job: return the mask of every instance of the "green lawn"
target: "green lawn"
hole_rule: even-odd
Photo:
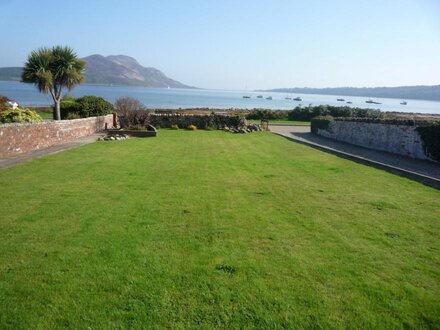
[[[440,192],[410,180],[329,155],[265,132],[240,135],[217,131],[178,131],[160,130],[156,138],[96,143],[46,157],[0,171],[0,329],[31,329],[171,328],[356,328],[363,329],[416,328],[438,328],[440,324]]]
[[[53,113],[52,112],[48,112],[44,111],[46,112],[38,112],[38,116],[39,114],[42,118],[43,119],[51,119],[52,121],[53,117]]]
[[[276,125],[276,124],[283,125],[301,125],[310,126],[310,121],[300,121],[282,120],[269,120],[269,124],[273,124]],[[252,123],[260,124],[261,122],[261,120],[247,120],[247,122]]]

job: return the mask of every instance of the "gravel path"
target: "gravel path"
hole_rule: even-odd
[[[384,166],[377,166],[385,168],[388,167],[397,171],[409,172],[432,179],[440,184],[440,164],[434,162],[414,159],[394,154],[388,152],[375,150],[353,145],[343,142],[326,138],[310,133],[310,127],[300,126],[293,126],[270,125],[270,130],[274,133],[284,136],[288,138],[314,147],[318,147],[319,149],[350,158],[354,160],[359,159],[363,163],[367,164],[371,160],[373,167],[377,163]]]

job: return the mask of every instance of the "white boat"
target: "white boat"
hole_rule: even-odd
[[[292,100],[296,101],[302,101],[302,98],[301,97],[297,97]]]

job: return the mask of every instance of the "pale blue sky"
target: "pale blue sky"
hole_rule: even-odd
[[[171,77],[189,85],[208,88],[229,89],[251,89],[285,87],[388,86],[427,84],[440,84],[440,0],[299,1],[189,0],[184,1],[86,0],[0,0],[0,37],[0,66],[18,66],[23,64],[29,51],[39,47],[59,44],[73,47],[81,57],[97,53],[105,55],[124,54],[134,57],[143,65],[156,67]]]

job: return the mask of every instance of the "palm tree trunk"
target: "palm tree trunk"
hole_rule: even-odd
[[[60,109],[60,100],[55,100],[55,116],[56,120],[61,120]]]

